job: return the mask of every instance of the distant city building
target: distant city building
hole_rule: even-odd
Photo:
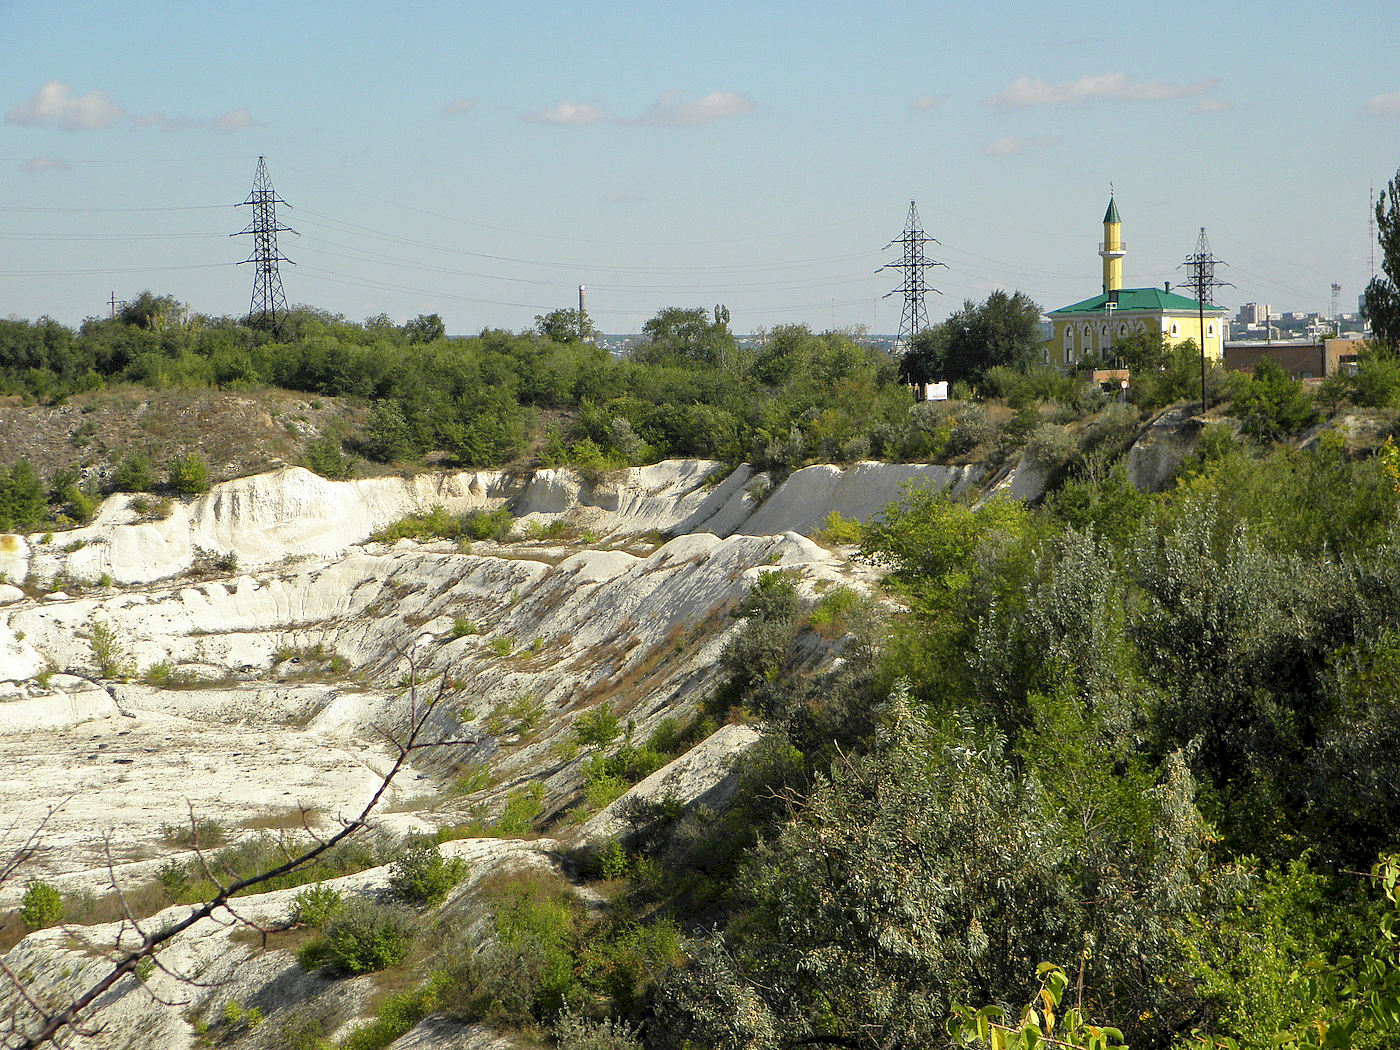
[[[1227,311],[1214,307],[1204,310],[1204,334],[1201,330],[1201,314],[1197,300],[1171,292],[1169,284],[1161,288],[1122,288],[1122,265],[1125,249],[1121,236],[1121,220],[1113,197],[1103,218],[1104,240],[1100,246],[1103,277],[1102,294],[1047,313],[1054,330],[1045,352],[1045,359],[1070,368],[1089,355],[1106,361],[1112,358],[1114,344],[1137,332],[1160,332],[1172,346],[1190,339],[1204,346],[1206,355],[1215,361],[1222,358]]]
[[[1254,325],[1267,324],[1270,317],[1270,305],[1251,302],[1241,306],[1236,318],[1237,323],[1245,325]]]

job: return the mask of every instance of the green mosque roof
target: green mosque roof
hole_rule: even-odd
[[[1115,200],[1112,196],[1103,220],[1104,224],[1111,223],[1121,223]]]
[[[1171,313],[1198,312],[1199,306],[1197,300],[1166,291],[1160,287],[1121,289],[1117,292],[1117,310],[1122,311],[1149,311]],[[1102,314],[1110,297],[1107,292],[1094,297],[1050,312],[1051,316],[1066,314]],[[1208,307],[1206,313],[1225,313],[1220,308]]]

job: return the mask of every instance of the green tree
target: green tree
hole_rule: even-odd
[[[192,451],[177,456],[171,460],[168,466],[168,485],[177,492],[184,494],[197,494],[207,491],[210,486],[210,476],[207,462],[201,454]]]
[[[47,503],[44,485],[27,460],[21,460],[9,468],[8,472],[0,469],[0,528],[9,531],[22,531],[36,529],[44,519]]]
[[[112,485],[118,492],[145,492],[154,490],[156,479],[149,458],[144,452],[134,452],[125,457],[115,471],[112,478]]]
[[[32,881],[28,885],[21,901],[20,916],[25,925],[31,929],[36,930],[52,926],[62,921],[65,908],[62,896],[58,889],[44,881]]]
[[[404,324],[403,331],[410,343],[430,343],[446,336],[445,325],[439,314],[421,314]]]
[[[965,725],[946,743],[917,715],[905,694],[898,693],[880,713],[880,726],[870,753],[838,761],[770,844],[759,844],[738,880],[752,894],[753,908],[726,938],[712,938],[697,954],[697,964],[665,983],[661,1019],[680,1044],[736,1049],[823,1045],[850,1048],[941,1046],[949,1013],[958,1001],[1025,1001],[1037,961],[1067,950],[1085,957],[1086,995],[1139,1017],[1164,1014],[1174,993],[1158,980],[1176,953],[1169,928],[1203,903],[1193,886],[1201,868],[1201,823],[1191,803],[1193,783],[1179,756],[1165,765],[1161,785],[1150,789],[1137,845],[1104,833],[1103,866],[1090,865],[1076,855],[1058,822],[1063,818],[1034,779],[1018,772],[1001,739]]]
[[[725,321],[714,318],[705,308],[666,307],[643,325],[643,341],[633,348],[633,358],[646,363],[677,364],[683,363],[719,365],[734,355],[735,341]]]
[[[1231,412],[1242,419],[1244,432],[1259,440],[1274,441],[1286,435],[1295,433],[1316,419],[1316,411],[1301,382],[1293,379],[1273,360],[1264,357],[1257,363],[1251,378],[1241,383],[1236,393]]]
[[[571,343],[589,340],[596,337],[599,333],[588,314],[572,308],[560,308],[535,317],[536,331],[549,340],[560,343]]]
[[[1382,253],[1382,275],[1374,276],[1364,292],[1364,311],[1371,325],[1376,343],[1387,352],[1394,353],[1400,348],[1400,169],[1376,202],[1376,214],[1378,238]]]
[[[119,310],[118,317],[124,324],[156,331],[162,331],[168,327],[172,321],[178,319],[182,311],[182,306],[174,297],[166,295],[157,295],[146,289]]]
[[[996,290],[981,305],[969,299],[944,322],[916,336],[901,368],[906,381],[921,382],[940,379],[978,383],[989,369],[1003,364],[1024,368],[1040,357],[1039,323],[1042,311],[1040,306],[1023,293]]]

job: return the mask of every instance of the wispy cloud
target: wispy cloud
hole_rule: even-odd
[[[71,170],[71,165],[64,160],[47,156],[42,156],[26,161],[20,165],[21,170],[32,173],[55,172],[66,172]]]
[[[1026,137],[1006,136],[981,148],[979,152],[985,155],[1000,156],[1006,156],[1024,153],[1030,150],[1052,146],[1057,144],[1061,141],[1057,136],[1049,135]]]
[[[683,127],[701,126],[752,112],[756,107],[752,99],[742,93],[727,91],[713,92],[695,100],[686,100],[681,91],[666,91],[634,123],[648,126]]]
[[[984,100],[985,104],[999,107],[1022,108],[1046,105],[1070,104],[1101,100],[1116,101],[1156,101],[1200,96],[1213,89],[1219,83],[1216,77],[1190,84],[1177,84],[1161,81],[1136,81],[1120,72],[1083,76],[1076,81],[1054,85],[1041,78],[1020,77],[1001,92]]]
[[[589,125],[601,123],[611,118],[606,111],[589,103],[575,104],[562,99],[557,105],[525,116],[523,120],[530,123],[541,123],[559,125]]]
[[[1400,117],[1400,92],[1396,92],[1377,95],[1370,99],[1365,106],[1365,111],[1371,115],[1385,117]]]
[[[945,94],[929,95],[918,97],[911,102],[909,108],[913,111],[920,112],[932,110],[936,108],[949,97],[946,93]]]
[[[475,98],[470,98],[456,97],[444,108],[443,113],[450,116],[464,114],[475,108],[477,101]]]
[[[644,192],[638,189],[611,192],[603,196],[602,201],[609,204],[638,204],[645,203],[647,198]]]
[[[212,130],[231,133],[262,125],[253,120],[250,111],[246,106],[214,116],[209,122],[209,126]]]
[[[69,131],[105,129],[115,123],[125,111],[103,91],[95,89],[82,96],[75,96],[68,86],[56,79],[43,85],[34,96],[12,107],[6,114],[5,122],[27,126],[53,125]]]
[[[589,103],[576,104],[564,99],[552,107],[525,115],[522,119],[527,122],[560,125],[583,125],[610,124],[630,126],[670,127],[677,128],[696,127],[747,114],[756,108],[754,101],[743,93],[724,91],[713,92],[698,99],[686,99],[681,91],[666,91],[640,115],[634,118],[615,115],[606,109]]]
[[[160,111],[131,117],[131,125],[142,128],[156,128],[163,132],[178,132],[194,130],[209,130],[231,133],[259,125],[253,120],[249,110],[245,107],[207,118],[198,118],[180,115],[170,115]]]

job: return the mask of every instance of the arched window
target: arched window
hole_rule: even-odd
[[[1178,336],[1179,332],[1179,327],[1177,323],[1173,322],[1170,328],[1170,335],[1174,337]]]
[[[1207,337],[1215,337],[1215,326],[1213,321],[1207,325],[1206,333]]]
[[[1128,327],[1126,323],[1120,323],[1119,330],[1119,337],[1125,337],[1128,331]]]
[[[1066,323],[1063,336],[1063,352],[1065,364],[1072,364],[1074,357],[1074,331],[1072,325]]]

